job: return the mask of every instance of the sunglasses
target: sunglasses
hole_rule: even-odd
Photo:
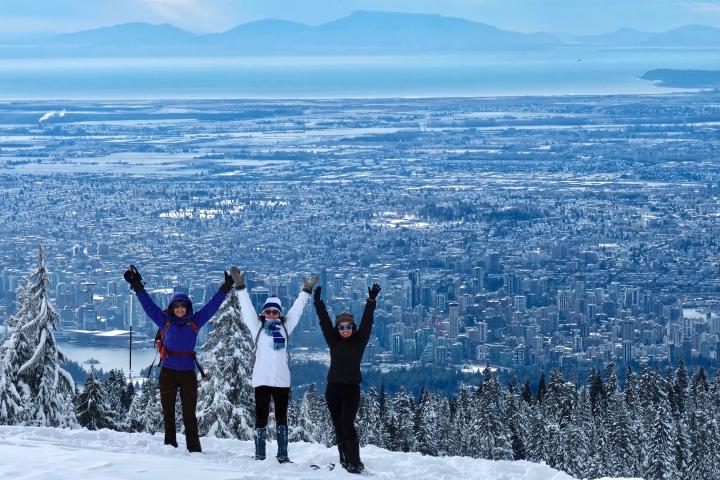
[[[177,302],[175,303],[174,303],[169,307],[173,310],[177,308],[183,308],[188,309],[188,304],[184,302]]]
[[[265,315],[279,315],[280,313],[280,311],[276,309],[267,309],[263,311],[264,316]]]
[[[349,325],[338,325],[337,328],[340,331],[351,330],[353,329],[353,325],[347,324]]]

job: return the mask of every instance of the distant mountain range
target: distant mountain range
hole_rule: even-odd
[[[358,11],[347,17],[318,26],[312,26],[283,20],[263,20],[244,24],[222,33],[194,34],[167,24],[128,23],[73,33],[64,34],[24,44],[7,44],[0,46],[0,56],[97,56],[108,55],[141,56],[274,54],[290,55],[317,54],[440,53],[543,49],[567,46],[591,46],[653,48],[718,48],[720,44],[720,28],[692,25],[658,33],[643,32],[630,29],[622,29],[610,34],[585,36],[541,33],[522,33],[502,30],[490,25],[458,18],[437,15]]]

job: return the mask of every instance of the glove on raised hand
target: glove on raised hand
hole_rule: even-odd
[[[311,293],[316,284],[319,282],[320,278],[318,275],[313,275],[308,279],[303,279],[303,285],[302,290],[308,293]]]
[[[368,297],[372,300],[376,300],[376,298],[380,292],[381,288],[379,284],[375,283],[372,285],[373,286],[368,288]]]
[[[124,274],[124,278],[130,285],[131,289],[137,293],[144,290],[144,284],[142,281],[142,277],[137,269],[134,265],[130,265],[130,267]]]
[[[226,270],[224,273],[224,281],[222,285],[220,286],[220,290],[224,291],[225,293],[229,293],[235,283],[233,278]]]
[[[230,275],[233,277],[235,289],[240,290],[246,288],[245,279],[245,272],[240,270],[237,266],[230,266]]]

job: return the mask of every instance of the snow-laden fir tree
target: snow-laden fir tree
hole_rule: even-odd
[[[212,321],[212,328],[207,341],[202,348],[204,367],[208,375],[207,379],[201,383],[198,395],[198,411],[197,415],[200,435],[247,440],[252,439],[254,434],[254,391],[251,384],[252,368],[250,361],[253,350],[253,341],[249,330],[241,320],[240,304],[235,294],[228,296]]]
[[[110,409],[110,413],[115,423],[122,423],[128,410],[129,402],[126,406],[123,400],[128,383],[125,378],[124,372],[120,369],[111,369],[103,384],[106,400]]]
[[[356,422],[359,441],[361,446],[365,446],[372,443],[380,434],[381,426],[377,393],[373,386],[366,393],[361,394],[361,400]]]
[[[679,478],[678,473],[676,468],[674,444],[675,437],[673,416],[670,408],[669,401],[666,396],[664,390],[660,389],[658,401],[654,410],[654,419],[650,436],[651,437],[648,453],[648,462],[645,473],[646,480],[669,480]]]
[[[395,443],[397,450],[405,452],[415,451],[415,430],[414,426],[415,420],[415,403],[411,394],[402,386],[393,399],[393,408],[394,414],[393,421],[396,433],[396,438]]]
[[[452,421],[451,434],[449,444],[450,455],[464,456],[469,455],[472,448],[472,430],[471,426],[472,418],[472,407],[470,398],[472,394],[465,385],[461,385],[459,394],[455,402],[455,411]]]
[[[106,392],[102,383],[95,377],[96,373],[94,367],[92,367],[86,379],[83,390],[77,400],[76,414],[78,422],[80,425],[90,430],[96,430],[104,428],[113,428],[115,424],[111,407],[106,397]]]
[[[48,277],[43,249],[38,247],[38,268],[20,288],[18,294],[17,313],[7,323],[8,331],[0,350],[0,412],[3,423],[20,423],[28,425],[62,427],[76,425],[76,420],[72,399],[75,392],[75,385],[69,373],[60,366],[67,360],[56,343],[54,332],[59,326],[59,317],[49,299],[47,291]],[[22,402],[22,409],[17,408],[18,395]]]
[[[163,430],[163,418],[160,400],[158,380],[152,374],[143,384],[140,395],[136,395],[131,404],[123,427],[128,431],[133,432],[145,432],[153,434]]]
[[[424,388],[421,392],[419,402],[416,411],[415,427],[416,445],[417,451],[424,455],[437,456],[439,452],[439,445],[440,438],[438,438],[440,418],[438,418],[439,412],[439,403],[429,391]]]
[[[334,431],[327,406],[323,395],[317,389],[315,384],[311,384],[306,391],[300,404],[300,410],[297,428],[301,434],[301,440],[313,443],[321,443],[331,447],[335,442]]]
[[[483,381],[481,386],[473,396],[476,400],[472,410],[471,428],[473,456],[493,460],[512,460],[513,454],[511,439],[511,433],[508,427],[504,398],[500,384],[490,370],[486,368],[483,373]]]

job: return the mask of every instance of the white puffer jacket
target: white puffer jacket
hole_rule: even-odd
[[[266,335],[262,331],[258,337],[258,332],[262,327],[262,323],[259,319],[253,306],[247,288],[235,291],[241,307],[241,318],[250,331],[254,341],[257,336],[257,343],[255,365],[253,366],[252,383],[253,388],[260,386],[283,387],[291,387],[291,381],[287,351],[288,341],[286,337],[286,348],[275,350],[272,336]],[[311,296],[307,292],[301,291],[288,313],[284,324],[285,328],[280,330],[281,334],[285,337],[285,329],[290,336],[298,323],[308,300]]]

